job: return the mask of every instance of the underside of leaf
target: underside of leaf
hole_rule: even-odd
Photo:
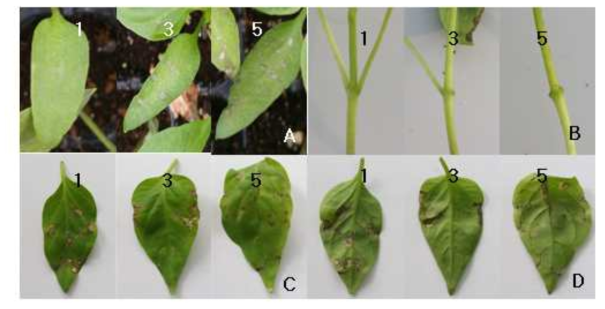
[[[320,207],[320,215],[321,223],[320,232],[323,243],[331,263],[343,282],[346,286],[349,294],[355,295],[376,262],[379,251],[379,238],[382,228],[382,212],[379,201],[374,197],[366,187],[362,179],[362,171],[364,167],[364,159],[361,159],[359,170],[353,179],[339,184],[329,191],[324,198]]]
[[[584,196],[583,190],[576,178],[565,178],[548,175],[544,182],[540,182],[536,174],[528,174],[516,187],[513,199],[515,224],[526,248],[533,260],[549,294],[555,290],[558,280],[572,261],[576,251],[586,240],[590,232],[592,224],[591,208]]]
[[[457,289],[460,280],[467,266],[471,260],[482,233],[482,213],[483,195],[479,186],[471,179],[459,177],[452,183],[449,169],[442,158],[445,175],[427,179],[422,185],[420,192],[420,201],[419,218],[423,233],[430,247],[434,257],[447,284],[448,294],[453,295]]]

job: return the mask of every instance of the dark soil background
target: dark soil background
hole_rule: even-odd
[[[306,93],[300,75],[293,83],[277,100],[273,105],[260,116],[248,127],[230,138],[223,140],[215,140],[213,153],[218,154],[299,154],[305,152],[306,130],[307,118]],[[234,12],[239,25],[240,33],[242,62],[246,55],[261,37],[257,37],[252,34],[252,22],[262,22],[263,33],[267,32],[270,28],[282,21],[294,18],[296,15],[282,17],[268,16],[249,8],[234,8]],[[213,131],[214,130],[220,114],[227,104],[229,89],[233,83],[223,73],[218,72],[210,77],[214,84],[211,90]],[[289,144],[282,142],[289,127],[296,135],[296,143]]]
[[[170,41],[150,42],[138,36],[123,26],[116,20],[116,8],[62,8],[61,12],[66,19],[74,23],[81,22],[82,29],[88,37],[90,50],[90,61],[87,88],[98,88],[84,110],[116,145],[119,152],[130,152],[136,150],[147,132],[145,125],[127,134],[122,133],[122,122],[128,106],[150,73],[150,68],[158,64],[158,55],[164,51]],[[39,21],[50,16],[50,8],[21,8],[20,58],[20,110],[31,106],[29,91],[30,79],[31,44],[34,30]],[[106,150],[96,137],[79,118],[62,140],[61,144],[52,151],[75,152],[102,152]],[[211,63],[205,61],[195,80],[199,88],[198,107],[201,114],[210,115],[209,84],[208,80]],[[181,124],[182,120],[176,119],[167,109],[158,115],[160,130]],[[202,59],[210,59],[210,43],[205,31],[199,43]],[[191,23],[185,27],[184,31],[191,32],[201,13],[192,15]],[[210,151],[212,143],[208,143],[204,151]]]
[[[89,40],[90,60],[87,88],[98,88],[84,109],[122,153],[135,151],[143,141],[148,129],[146,124],[126,134],[122,133],[122,122],[129,104],[159,61],[158,57],[166,48],[170,41],[152,42],[145,40],[123,26],[116,20],[116,8],[61,8],[61,14],[72,23],[80,22]],[[271,107],[246,129],[226,140],[209,141],[204,151],[220,154],[298,154],[306,152],[306,93],[300,75]],[[199,92],[198,99],[198,115],[203,118],[211,114],[213,135],[220,114],[227,104],[231,81],[211,64],[209,29],[205,28],[199,40],[199,46],[202,57],[201,67],[195,79]],[[30,76],[31,44],[34,30],[39,21],[50,16],[50,8],[20,8],[20,111],[30,106]],[[252,21],[261,21],[264,33],[283,20],[292,19],[297,15],[282,17],[268,16],[250,9],[234,8],[234,12],[238,21],[240,30],[242,60],[260,38],[251,34]],[[81,120],[77,119],[60,144],[52,151],[69,152],[102,152],[107,150]],[[176,117],[167,108],[157,116],[160,130],[186,122]],[[192,14],[190,22],[182,31],[191,32],[201,17],[200,11]],[[298,143],[283,143],[288,128],[292,128]]]

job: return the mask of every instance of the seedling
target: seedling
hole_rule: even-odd
[[[567,154],[574,155],[576,154],[576,148],[574,140],[571,139],[571,122],[568,111],[567,104],[563,88],[559,82],[556,73],[549,43],[546,36],[547,32],[541,8],[533,8],[533,13],[538,39],[538,43],[540,47],[544,65],[550,89],[549,95],[553,101],[556,109],[564,137]]]
[[[303,81],[306,88],[306,44],[302,32],[306,19],[306,9],[294,8],[256,8],[256,10],[268,15],[284,16],[298,14],[294,19],[282,22],[264,33],[262,26],[259,22],[252,22],[252,35],[261,37],[244,59],[240,69],[239,58],[239,49],[240,43],[237,25],[230,9],[212,8],[212,63],[234,80],[231,88],[227,107],[222,111],[217,124],[216,133],[216,139],[226,139],[245,129],[273,104],[276,100],[292,83],[302,70]]]
[[[256,9],[264,14],[284,16],[299,13],[295,19],[281,23],[265,33],[260,25],[253,24],[253,33],[261,38],[245,57],[244,61],[240,64],[240,42],[238,25],[230,8],[118,8],[118,18],[121,23],[139,35],[151,41],[173,39],[154,71],[130,104],[124,122],[124,133],[132,130],[150,121],[190,86],[199,70],[201,58],[198,48],[198,36],[205,31],[209,33],[211,44],[211,62],[220,71],[233,80],[227,107],[222,111],[216,127],[216,139],[224,139],[230,137],[244,129],[266,110],[295,79],[303,66],[306,74],[306,62],[301,61],[302,49],[307,47],[303,43],[302,30],[306,16],[306,9],[296,8],[262,8]],[[208,125],[193,126],[177,131],[173,128],[172,136],[161,138],[166,141],[210,135],[210,119],[205,119]],[[199,10],[203,15],[192,33],[182,33],[182,29],[188,21],[191,13]],[[199,151],[199,141],[195,143],[184,143],[191,145],[196,144],[195,148],[180,149],[186,151]],[[159,148],[143,146],[142,150],[157,149]]]
[[[357,8],[348,8],[348,15],[349,45],[349,70],[347,71],[342,57],[329,24],[322,9],[318,7],[318,15],[329,44],[331,50],[337,64],[341,79],[347,95],[347,99],[346,154],[354,154],[356,150],[356,122],[359,99],[372,64],[380,46],[390,18],[392,13],[392,8],[387,8],[375,43],[363,67],[361,75],[358,77],[357,38],[359,34],[357,28]]]
[[[172,40],[151,75],[144,83],[140,91],[132,100],[128,108],[123,124],[123,131],[128,132],[146,123],[150,128],[144,142],[138,151],[163,152],[198,152],[203,150],[210,133],[210,118],[200,120],[196,110],[190,123],[177,127],[173,127],[157,133],[157,126],[154,126],[155,117],[190,87],[199,69],[201,58],[198,45],[198,36],[209,22],[210,14],[209,9],[180,8],[118,8],[117,15],[120,22],[138,35],[150,41]],[[203,13],[202,17],[191,34],[182,31],[189,18],[190,13],[199,10]]]
[[[479,22],[484,9],[482,8],[440,8],[439,11],[441,23],[448,37],[445,47],[445,64],[443,86],[439,81],[430,68],[426,60],[407,36],[404,40],[405,44],[422,67],[436,89],[442,95],[449,150],[451,154],[459,154],[456,132],[454,108],[455,100],[454,77],[454,58],[456,51],[455,46],[459,43],[466,45],[473,45],[473,41],[472,34]]]

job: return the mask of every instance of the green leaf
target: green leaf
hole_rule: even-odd
[[[222,217],[222,224],[229,238],[239,246],[248,262],[260,275],[267,290],[272,292],[281,260],[282,252],[286,242],[289,230],[293,204],[290,194],[290,183],[286,170],[276,161],[266,157],[263,161],[239,170],[229,170],[225,178],[223,195],[220,202]]]
[[[43,211],[42,220],[44,239],[44,250],[47,261],[54,272],[63,291],[67,294],[94,246],[97,234],[96,217],[96,207],[94,199],[90,192],[81,184],[79,185],[67,177],[65,163],[61,162],[60,170],[61,182],[56,191],[46,200]]]
[[[117,8],[117,19],[126,27],[140,36],[151,41],[159,41],[166,40],[178,35],[187,21],[189,14],[196,10],[191,8]]]
[[[264,14],[274,16],[278,16],[291,15],[297,12],[302,8],[298,7],[255,7],[254,10],[258,11]]]
[[[58,144],[78,116],[85,89],[89,63],[89,52],[88,41],[84,32],[78,35],[78,28],[64,19],[56,8],[54,10],[52,16],[41,21],[37,26],[34,32],[32,44],[31,67],[31,104],[34,128],[38,139],[46,146]]]
[[[143,145],[139,150],[139,152],[199,152],[203,151],[211,131],[211,119],[207,119],[205,120],[198,120],[176,127],[166,129],[160,132],[147,137]]]
[[[60,141],[56,143],[45,143],[41,141],[37,138],[33,123],[33,118],[31,108],[26,108],[20,112],[20,152],[48,152],[53,148],[57,146]]]
[[[535,174],[530,174],[521,180],[515,190],[513,199],[515,224],[526,248],[532,258],[549,294],[553,292],[557,285],[558,280],[572,260],[577,249],[586,241],[592,226],[592,217],[590,205],[585,199],[582,187],[575,177],[569,178],[557,177],[549,175],[544,183],[539,182]]]
[[[211,9],[211,32],[210,36],[211,40],[211,60],[215,67],[224,72],[231,78],[235,77],[239,70],[240,64],[240,45],[239,30],[234,16],[230,8],[223,8],[215,7]]]
[[[444,171],[444,175],[428,179],[422,184],[420,192],[420,201],[419,218],[423,233],[430,247],[436,261],[447,284],[448,292],[452,296],[455,292],[459,282],[468,264],[471,260],[482,233],[482,205],[484,200],[481,188],[471,179],[460,177],[454,182],[450,181],[456,179],[450,173],[445,161],[440,158]]]
[[[473,45],[473,33],[478,25],[484,12],[484,8],[458,8],[457,19],[457,23],[456,30],[458,34],[458,38],[460,43],[464,45]],[[444,30],[448,33],[449,17],[448,12],[447,14],[449,8],[439,8],[440,20]]]
[[[181,34],[172,41],[163,55],[154,71],[144,83],[139,93],[135,96],[130,104],[125,117],[123,127],[125,133],[136,128],[145,123],[158,114],[167,106],[184,92],[192,83],[199,69],[201,58],[197,42],[197,36],[192,34]]]
[[[307,76],[307,37],[305,37],[301,49],[301,59],[300,61],[301,71],[303,82],[305,89],[308,89]]]
[[[302,43],[301,27],[306,17],[306,12],[304,9],[296,19],[281,23],[265,33],[247,56],[231,89],[227,107],[222,112],[218,121],[216,135],[216,139],[225,139],[237,133],[249,125],[273,103],[279,96],[295,79],[300,69],[300,54]]]
[[[37,138],[33,123],[33,118],[31,108],[26,108],[20,112],[20,152],[47,152],[56,147],[60,144],[61,139],[55,143],[47,144]],[[80,108],[80,112],[88,102],[96,90],[96,88],[92,88],[90,89],[86,89]]]
[[[328,192],[322,201],[320,209],[320,215],[321,223],[320,232],[323,243],[332,264],[351,295],[355,295],[376,262],[378,256],[380,243],[379,238],[382,228],[382,210],[379,202],[366,187],[363,181],[364,158],[362,158],[356,175],[351,180],[338,184]]]
[[[200,214],[197,203],[197,195],[195,185],[189,178],[172,172],[178,161],[174,160],[164,175],[146,179],[137,186],[132,196],[132,203],[134,212],[133,217],[136,235],[141,245],[149,257],[159,270],[172,295],[176,292],[179,278],[187,261],[189,254],[197,233]]]

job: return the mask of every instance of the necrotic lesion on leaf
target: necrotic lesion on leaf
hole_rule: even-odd
[[[93,248],[97,236],[96,217],[96,206],[93,196],[82,184],[78,185],[67,176],[65,163],[61,162],[60,170],[61,182],[58,188],[45,202],[42,217],[42,224],[44,236],[44,250],[47,261],[54,272],[63,291],[67,293],[70,289]]]
[[[575,177],[567,178],[548,175],[544,182],[540,182],[536,174],[529,174],[519,182],[515,190],[513,200],[515,225],[528,252],[531,256],[549,294],[555,290],[559,277],[564,274],[566,269],[572,261],[577,249],[586,242],[592,226],[592,214],[590,206],[586,201],[582,187]]]
[[[322,201],[320,208],[320,215],[321,223],[320,232],[323,243],[331,263],[351,295],[355,295],[376,262],[379,251],[379,238],[382,228],[382,210],[379,202],[366,187],[363,181],[362,172],[365,166],[363,157],[360,161],[359,169],[353,179],[338,184],[327,193]]]
[[[482,213],[481,208],[484,200],[482,190],[473,180],[461,177],[451,178],[450,170],[445,161],[441,158],[444,175],[427,179],[422,185],[420,191],[420,198],[419,219],[422,230],[447,285],[447,290],[450,295],[454,294],[467,266],[471,260],[482,233]]]
[[[281,261],[283,249],[286,243],[290,226],[293,204],[290,192],[290,182],[286,171],[280,163],[270,158],[266,158],[260,162],[239,170],[229,170],[225,178],[224,187],[224,194],[221,199],[220,204],[222,219],[222,224],[229,238],[240,247],[250,266],[260,274],[267,291],[272,292]]]
[[[135,232],[139,242],[149,257],[159,270],[167,286],[172,294],[176,293],[179,278],[186,264],[189,254],[197,233],[200,214],[197,202],[197,192],[194,184],[189,178],[172,172],[177,163],[175,159],[166,172],[170,176],[159,176],[146,179],[137,186],[132,196],[133,217]]]

